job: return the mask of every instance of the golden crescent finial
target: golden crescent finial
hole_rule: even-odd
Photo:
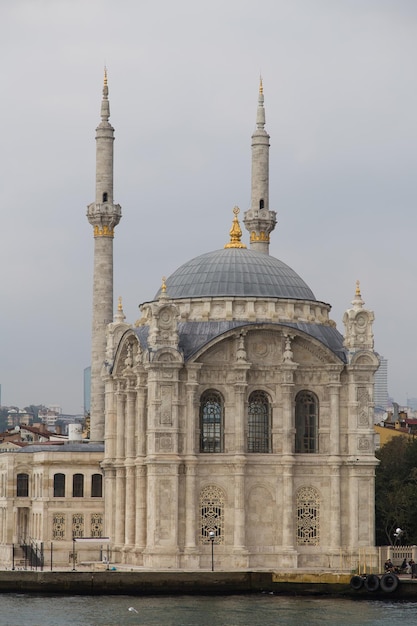
[[[233,210],[234,216],[232,226],[229,232],[230,236],[230,241],[223,248],[246,248],[246,245],[241,242],[242,232],[239,222],[238,217],[237,217],[240,211],[239,207],[235,206]]]
[[[260,79],[259,92],[260,95],[263,95],[263,84],[262,75],[260,75]]]
[[[107,84],[107,68],[108,67],[104,66],[104,85],[106,88]]]
[[[162,278],[162,283],[161,290],[164,294],[166,291],[166,278],[164,275]]]
[[[360,282],[358,279],[356,282],[356,288],[355,295],[357,296],[361,296],[360,289]]]
[[[122,305],[122,298],[120,295],[118,298],[118,311],[122,311],[123,310]]]

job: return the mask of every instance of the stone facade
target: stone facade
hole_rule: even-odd
[[[52,562],[54,567],[72,567],[73,537],[94,537],[98,542],[85,545],[78,554],[78,560],[98,560],[100,551],[100,538],[104,538],[104,498],[102,473],[100,463],[103,457],[103,446],[68,443],[64,445],[45,446],[34,444],[16,452],[1,453],[0,458],[0,561],[2,566],[20,568],[29,564],[32,557],[34,565],[42,565],[35,557],[43,554],[44,566]]]
[[[351,553],[374,544],[373,508],[374,456],[372,412],[373,374],[379,363],[370,346],[352,354],[349,363],[301,329],[288,326],[288,309],[310,310],[312,303],[288,302],[282,307],[283,319],[276,315],[278,302],[257,301],[263,317],[250,323],[240,318],[238,326],[205,342],[193,356],[185,359],[178,328],[182,310],[193,311],[193,307],[164,293],[158,301],[142,306],[144,321],[130,327],[123,322],[110,325],[107,338],[114,349],[111,369],[106,376],[106,450],[103,464],[107,498],[113,494],[113,506],[106,506],[106,528],[115,541],[114,550],[120,561],[158,568],[207,568],[210,558],[209,530],[215,531],[215,554],[219,565],[224,568],[293,567],[339,567],[341,554]],[[219,302],[206,300],[204,319],[219,319]],[[206,423],[205,410],[215,412],[218,423]],[[299,418],[307,403],[310,415]],[[194,320],[188,315],[187,322],[202,320],[198,312]],[[222,311],[232,304],[224,298]],[[312,420],[307,434],[306,419]],[[203,438],[213,439],[211,447]]]
[[[344,337],[329,316],[331,306],[315,299],[312,291],[291,268],[269,256],[269,237],[276,224],[276,213],[269,209],[269,136],[266,132],[262,85],[259,94],[256,131],[252,137],[252,201],[243,221],[250,234],[250,251],[242,242],[237,207],[226,249],[194,259],[165,280],[154,299],[141,305],[141,317],[133,324],[126,323],[121,301],[111,324],[113,296],[113,234],[122,212],[113,202],[113,129],[109,123],[107,79],[103,90],[102,120],[97,130],[96,201],[88,207],[87,215],[95,237],[93,298],[91,442],[27,449],[0,454],[0,560],[10,566],[13,546],[29,541],[54,547],[54,555],[62,566],[70,564],[73,538],[90,536],[98,542],[84,549],[84,560],[97,559],[100,538],[110,537],[110,556],[115,563],[158,569],[210,569],[212,554],[218,569],[353,569],[362,550],[366,550],[368,560],[377,557],[374,547],[374,471],[373,388],[378,359],[373,349],[373,312],[365,309],[358,283],[352,306],[344,315]]]

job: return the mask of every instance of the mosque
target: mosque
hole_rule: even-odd
[[[72,441],[60,446],[31,446],[0,456],[0,559],[10,564],[12,546],[27,541],[54,547],[54,554],[62,564],[71,560],[73,539],[108,540],[112,563],[155,569],[209,569],[212,555],[220,569],[337,569],[350,567],[363,549],[374,556],[374,476],[373,385],[379,362],[373,347],[373,312],[365,308],[358,282],[351,307],[344,313],[344,336],[329,317],[331,305],[319,300],[295,271],[269,254],[270,237],[276,225],[276,214],[269,205],[269,136],[266,130],[263,88],[260,82],[255,130],[252,136],[251,206],[244,212],[242,222],[249,234],[249,248],[243,243],[239,209],[235,206],[229,237],[223,249],[205,253],[185,263],[164,280],[154,297],[140,305],[141,317],[133,324],[127,324],[120,299],[113,317],[113,241],[122,210],[113,200],[113,154],[114,130],[111,126],[107,79],[105,75],[100,122],[96,132],[96,198],[87,208],[87,218],[93,228],[94,254],[90,441]],[[83,545],[85,560],[97,559],[97,544]]]

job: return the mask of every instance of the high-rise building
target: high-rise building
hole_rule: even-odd
[[[380,363],[379,367],[375,373],[374,388],[374,405],[376,411],[385,411],[388,407],[388,360],[383,357],[378,355]]]

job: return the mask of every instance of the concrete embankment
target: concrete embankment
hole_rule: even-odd
[[[403,579],[392,593],[385,592],[380,589],[370,592],[363,588],[357,591],[350,587],[351,574],[309,573],[243,572],[230,572],[138,571],[20,571],[0,571],[0,593],[72,594],[77,595],[123,594],[130,595],[160,595],[164,594],[199,595],[224,595],[258,593],[273,593],[279,595],[322,595],[345,596],[360,598],[411,599],[417,600],[417,580]]]

